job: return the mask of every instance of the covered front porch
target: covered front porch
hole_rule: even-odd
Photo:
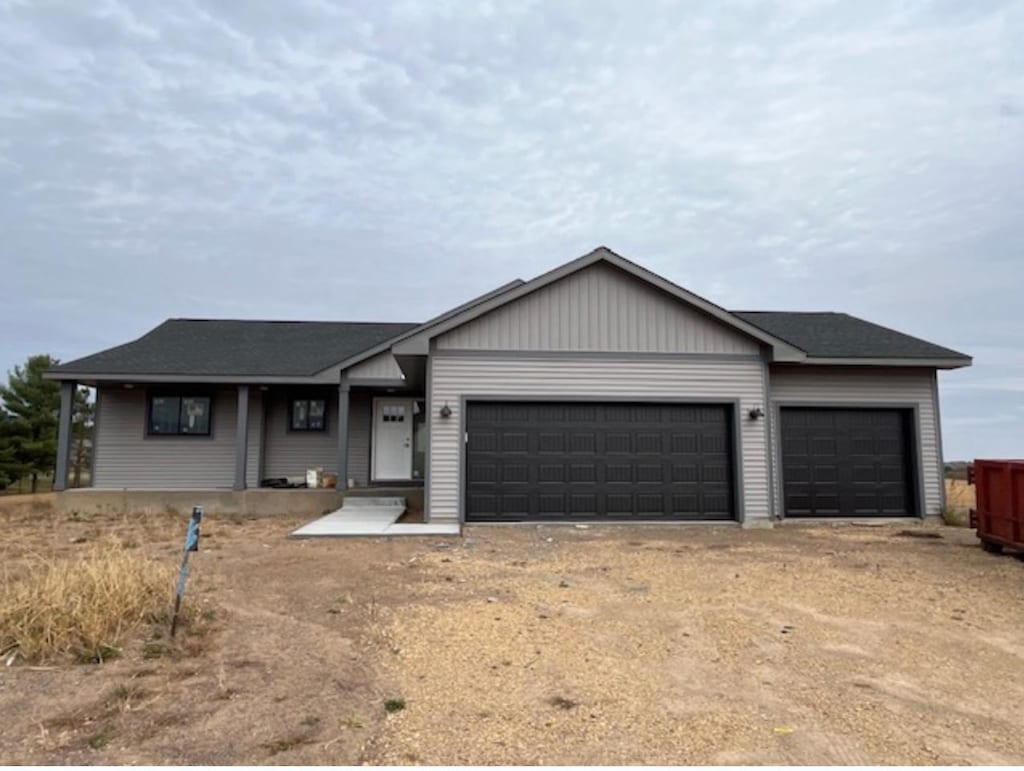
[[[154,379],[81,381],[97,387],[96,426],[91,489],[67,490],[70,409],[62,409],[56,490],[63,491],[64,505],[78,511],[188,511],[194,505],[205,505],[209,511],[245,515],[297,514],[313,516],[339,511],[347,497],[378,494],[383,488],[406,501],[409,511],[422,525],[429,425],[425,396],[425,363],[413,360],[403,371],[390,354],[335,374],[333,382],[168,382]],[[78,381],[62,380],[61,385],[67,408]]]

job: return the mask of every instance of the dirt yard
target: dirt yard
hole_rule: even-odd
[[[1024,562],[981,552],[970,530],[935,526],[787,526],[764,532],[722,527],[477,527],[459,539],[294,541],[283,537],[299,520],[241,521],[209,518],[187,595],[209,625],[186,633],[174,655],[152,655],[156,630],[141,630],[119,658],[100,665],[0,666],[0,764],[464,764],[613,764],[806,764],[1021,763],[1024,755]],[[5,532],[0,554],[10,579],[24,571],[33,553],[71,553],[113,533],[125,547],[176,565],[185,523],[171,518],[57,519],[44,499],[0,515]]]

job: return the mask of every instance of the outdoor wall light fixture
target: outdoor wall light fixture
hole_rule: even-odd
[[[750,420],[756,420],[764,416],[764,412],[761,407],[754,407],[748,411],[748,416]]]
[[[446,401],[439,411],[440,417],[447,419],[451,416],[452,412]]]

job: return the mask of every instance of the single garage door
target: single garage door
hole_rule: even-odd
[[[881,409],[781,408],[781,439],[785,517],[896,517],[917,515],[911,447],[911,414],[910,410]]]
[[[730,519],[734,517],[731,412],[730,406],[637,403],[471,402],[467,405],[466,490],[466,521],[639,520]]]

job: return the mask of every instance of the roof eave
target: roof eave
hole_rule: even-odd
[[[319,373],[309,376],[293,375],[171,374],[147,373],[79,372],[69,372],[57,370],[49,370],[43,374],[44,379],[69,382],[90,383],[108,383],[227,384],[245,385],[302,384],[338,384],[337,372],[325,374]]]
[[[953,369],[971,366],[973,362],[972,357],[937,357],[933,358],[913,357],[821,357],[807,356],[802,364],[808,365],[831,366],[862,366],[885,367],[915,367],[939,369]]]
[[[346,370],[363,361],[390,350],[397,344],[411,336],[417,335],[420,331],[476,305],[482,303],[519,286],[525,283],[520,279],[515,279],[483,295],[473,299],[417,326],[412,328],[327,368],[321,372],[329,371],[338,372]]]

